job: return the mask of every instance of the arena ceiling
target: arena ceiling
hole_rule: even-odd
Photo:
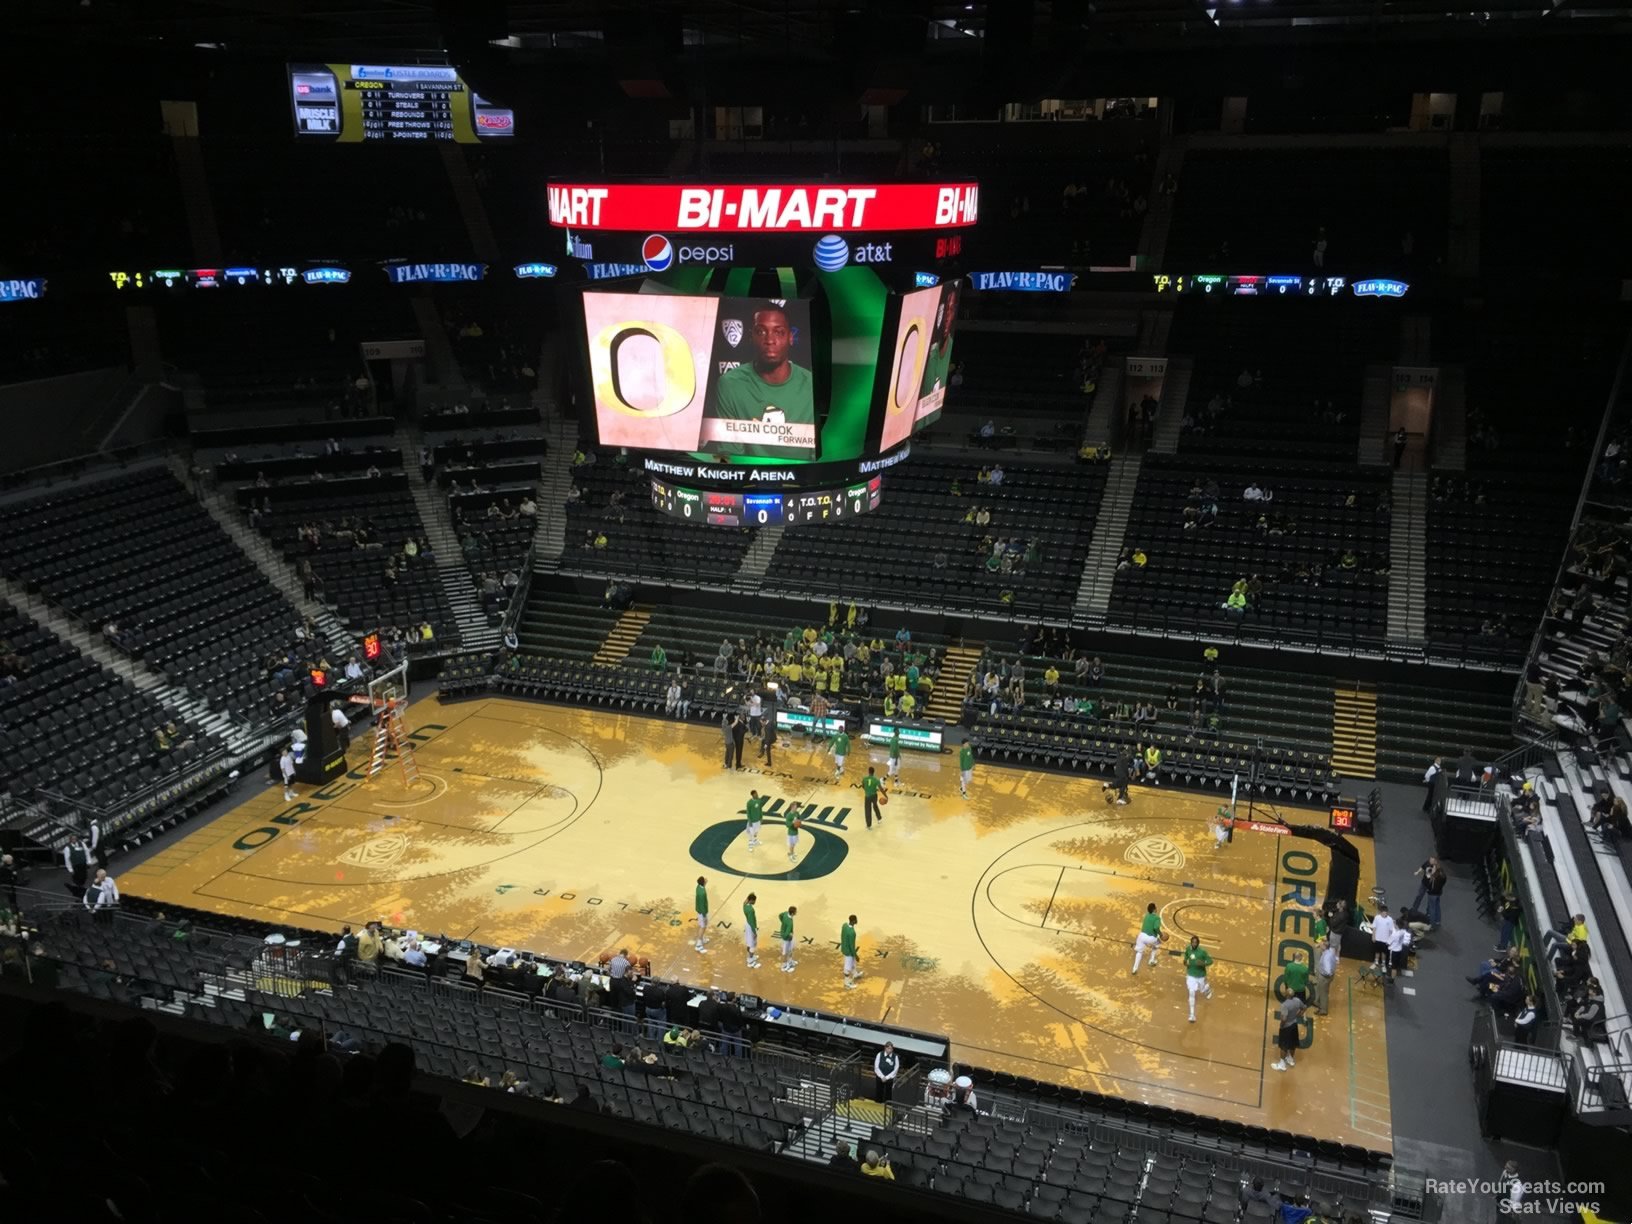
[[[1439,0],[512,0],[115,0],[22,0],[7,7],[6,26],[39,38],[223,44],[241,51],[434,50],[446,44],[450,27],[525,49],[592,47],[597,43],[667,47],[830,43],[846,31],[875,25],[897,53],[968,47],[990,37],[1008,50],[1070,38],[1092,43],[1171,45],[1233,34],[1260,34],[1282,39],[1377,35],[1388,30],[1508,29],[1521,38],[1550,25],[1583,22],[1620,26],[1632,18],[1632,5],[1592,0],[1484,0],[1473,6]]]

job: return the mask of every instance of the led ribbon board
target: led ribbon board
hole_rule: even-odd
[[[548,214],[552,226],[580,231],[730,233],[864,233],[959,228],[978,223],[978,185],[972,182],[944,184],[890,183],[836,185],[764,184],[619,184],[557,183],[548,186]]]

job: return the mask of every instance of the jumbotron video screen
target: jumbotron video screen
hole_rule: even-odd
[[[706,211],[690,198],[703,189],[644,185],[628,196],[615,186],[552,188],[552,219],[565,233],[567,257],[580,260],[587,283],[579,291],[589,409],[598,445],[637,451],[654,480],[653,504],[669,515],[713,523],[818,521],[866,512],[880,503],[876,474],[906,454],[911,437],[939,419],[949,384],[960,293],[961,226],[974,224],[974,185],[896,185],[873,187],[708,187]],[[826,499],[776,509],[759,500],[752,511],[717,494],[769,487],[826,495]],[[836,233],[811,223],[826,198],[849,200]],[[891,229],[881,235],[866,211],[874,203]],[[807,189],[813,203],[809,213],[792,205]],[[781,202],[775,213],[756,206],[763,196]]]

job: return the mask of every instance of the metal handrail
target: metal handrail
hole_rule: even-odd
[[[226,745],[222,744],[201,756],[186,768],[157,781],[127,797],[118,804],[108,807],[100,807],[87,801],[70,797],[46,788],[35,788],[34,793],[69,813],[82,819],[89,817],[102,822],[106,832],[113,832],[129,822],[126,818],[161,797],[166,790],[181,792],[192,789],[198,782],[222,771],[209,769],[216,765],[225,766],[232,754]]]

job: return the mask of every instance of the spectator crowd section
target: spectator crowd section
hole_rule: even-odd
[[[1139,757],[1153,744],[1162,755],[1156,777],[1189,786],[1227,788],[1236,778],[1246,787],[1256,772],[1264,794],[1317,802],[1337,791],[1332,768],[1332,683],[1317,676],[1253,668],[1221,669],[1216,662],[1191,662],[1073,647],[1064,633],[1034,628],[1018,649],[989,647],[971,679],[964,700],[964,720],[981,755],[989,759],[1096,772],[1111,772],[1120,756]]]
[[[101,812],[111,811],[166,782],[177,783],[218,744],[179,715],[0,600],[0,785],[18,798],[31,799],[46,791]]]
[[[650,476],[623,453],[578,449],[571,468],[572,487],[565,509],[565,550],[560,561],[563,568],[693,584],[725,585],[735,575],[755,538],[755,529],[720,527],[666,516],[651,505]]]
[[[928,1062],[906,1066],[890,1105],[852,1107],[868,1091],[871,1048],[778,1025],[756,1002],[645,977],[638,962],[615,981],[586,967],[444,940],[421,970],[400,963],[412,935],[383,929],[336,951],[332,933],[285,929],[311,951],[267,957],[262,927],[192,914],[93,921],[81,912],[40,905],[29,917],[37,930],[26,951],[13,948],[10,963],[62,1000],[27,1019],[29,1061],[11,1068],[22,1100],[56,1074],[59,1088],[99,1083],[127,1106],[109,1118],[110,1156],[66,1182],[23,1120],[7,1113],[2,1171],[10,1201],[71,1205],[88,1183],[127,1219],[145,1222],[161,1200],[152,1181],[177,1164],[219,1194],[236,1174],[236,1153],[192,1146],[178,1158],[163,1125],[212,1107],[225,1118],[306,1128],[326,1148],[369,1126],[410,1127],[420,1142],[489,1162],[482,1178],[424,1176],[368,1193],[369,1219],[488,1223],[522,1209],[543,1216],[532,1172],[496,1208],[484,1209],[518,1160],[496,1158],[498,1144],[575,1151],[581,1127],[601,1149],[641,1144],[747,1162],[761,1180],[780,1186],[779,1167],[800,1179],[802,1203],[829,1195],[855,1196],[853,1210],[913,1221],[936,1209],[948,1220],[975,1204],[1062,1221],[1155,1219],[1173,1224],[1271,1224],[1282,1200],[1335,1220],[1363,1219],[1375,1207],[1407,1213],[1421,1192],[1383,1156],[1331,1141],[1203,1118],[1120,1098],[1068,1092],[959,1065],[976,1083],[976,1108],[950,1109],[923,1091]],[[855,1162],[829,1161],[837,1133],[890,1159],[893,1188],[859,1177]],[[294,1179],[315,1218],[340,1220],[355,1193],[326,1194],[317,1177]],[[162,1195],[165,1212],[203,1204],[196,1183]],[[687,1220],[717,1212],[718,1200],[692,1201],[689,1187],[680,1194]],[[460,1104],[487,1112],[479,1132],[455,1130]],[[211,1024],[235,1033],[232,1044],[195,1044]],[[132,1157],[144,1176],[128,1173],[118,1157]],[[618,1170],[623,1193],[636,1175]]]
[[[251,524],[295,567],[302,581],[359,637],[376,630],[394,637],[405,634],[411,651],[457,649],[460,634],[398,452],[381,458],[392,465],[341,478],[294,480],[263,487],[260,482],[237,489],[237,497]]]
[[[516,628],[519,650],[524,653],[587,664],[592,660],[621,615],[621,609],[614,607],[606,596],[552,588],[542,582],[535,582],[530,589]]]
[[[1390,362],[1397,347],[1398,315],[1387,303],[1294,300],[1207,301],[1185,301],[1176,313],[1171,345],[1174,351],[1195,354],[1181,426],[1179,453],[1247,458],[1263,461],[1354,463],[1357,453],[1364,368],[1369,361],[1382,357]]]
[[[632,590],[613,582],[600,597],[534,582],[517,628],[517,645],[495,657],[467,656],[443,676],[443,692],[469,694],[495,688],[500,692],[537,695],[688,719],[710,718],[742,709],[747,690],[758,691],[768,707],[779,699],[804,704],[819,694],[833,707],[874,714],[907,710],[901,699],[910,693],[914,701],[907,715],[921,717],[943,681],[961,692],[962,678],[948,665],[947,650],[953,643],[945,634],[909,630],[897,621],[847,601],[803,606],[762,599],[748,612],[676,605],[634,609],[648,617],[622,658],[595,660],[622,611],[631,607]]]
[[[1076,265],[1127,266],[1136,252],[1145,215],[1153,201],[1153,152],[1158,136],[1156,112],[1127,105],[1093,121],[1005,121],[994,140],[992,124],[934,123],[921,136],[920,164],[928,161],[937,175],[948,178],[968,177],[980,182],[982,215],[981,254],[996,266]]]
[[[536,286],[519,284],[502,269],[493,270],[493,280],[478,286],[443,286],[436,289],[436,305],[455,360],[469,385],[482,388],[490,401],[498,396],[524,403],[537,387],[548,307],[541,294],[530,291]]]
[[[1551,590],[1606,395],[1625,333],[1565,304],[1543,319],[1498,311],[1451,315],[1438,330],[1448,353],[1466,364],[1466,449],[1464,471],[1434,471],[1429,478],[1427,512],[1427,629],[1430,640],[1459,656],[1513,663],[1525,653]],[[1516,359],[1523,351],[1547,355],[1533,360]]]
[[[804,702],[818,692],[831,704],[854,708],[859,704],[874,714],[884,709],[887,697],[891,715],[900,709],[900,698],[909,693],[914,697],[910,715],[922,716],[941,681],[947,646],[954,644],[945,634],[908,630],[892,616],[877,614],[852,602],[834,601],[795,611],[791,606],[759,606],[746,614],[711,608],[662,607],[655,609],[622,665],[627,668],[668,674],[686,680],[707,676],[757,688],[768,704],[777,698],[767,686],[775,682],[786,696]]]
[[[1454,683],[1410,683],[1390,678],[1377,685],[1376,758],[1378,779],[1419,785],[1430,762],[1437,756],[1448,762],[1467,756],[1483,764],[1494,762],[1511,751],[1513,744],[1513,676],[1507,672],[1462,670]]]
[[[1450,161],[1442,142],[1429,148],[1409,148],[1189,151],[1184,159],[1164,261],[1166,270],[1185,276],[1201,272],[1288,275],[1394,276],[1408,281],[1441,261],[1448,238]]]
[[[212,706],[258,725],[300,710],[299,680],[307,655],[302,618],[185,488],[164,468],[153,468],[72,486],[0,507],[0,571],[103,636],[113,647],[134,656]]]
[[[771,559],[764,583],[767,589],[806,596],[833,593],[910,605],[1059,616],[1067,613],[1076,596],[1105,485],[1106,465],[1050,466],[969,458],[959,460],[916,458],[885,476],[880,509],[848,521],[787,528]]]
[[[385,418],[360,418],[345,422],[299,423],[244,428],[194,431],[192,439],[191,473],[221,487],[252,490],[313,481],[361,477],[372,471],[401,471],[402,457],[394,436],[394,422]],[[252,495],[249,500],[251,510],[259,504]]]
[[[1107,350],[1106,342],[1079,332],[1035,331],[1026,323],[1004,321],[960,326],[956,334],[952,383],[947,412],[968,428],[971,444],[996,451],[1025,445],[1038,450],[1076,452]]]
[[[1454,657],[1513,663],[1524,657],[1553,586],[1581,476],[1582,452],[1563,468],[1537,464],[1535,455],[1515,455],[1505,463],[1486,460],[1464,474],[1433,475],[1430,480],[1427,510],[1426,627],[1429,640]]]
[[[501,611],[507,600],[507,584],[525,568],[540,519],[561,510],[539,504],[541,465],[549,450],[537,412],[529,408],[493,408],[473,413],[450,410],[423,419],[419,456],[421,471],[428,484],[445,497],[448,512],[463,558],[490,612]]]
[[[1632,1082],[1632,1027],[1625,1016],[1632,993],[1632,741],[1625,710],[1632,699],[1632,621],[1628,617],[1627,574],[1632,547],[1624,512],[1603,476],[1617,471],[1627,412],[1625,400],[1611,404],[1590,492],[1562,559],[1518,693],[1517,720],[1532,732],[1526,751],[1500,758],[1498,806],[1504,810],[1503,844],[1510,858],[1528,861],[1525,916],[1535,934],[1519,951],[1520,965],[1503,973],[1540,981],[1554,1043],[1573,1053],[1578,1081],[1577,1112],[1622,1110]],[[1493,1002],[1499,1011],[1512,1012],[1511,989]],[[1613,1079],[1622,1091],[1605,1092]]]
[[[1386,629],[1390,518],[1390,472],[1386,469],[1150,454],[1144,461],[1111,596],[1110,614],[1118,622],[1151,627],[1189,627],[1249,637],[1338,645],[1380,640]]]

